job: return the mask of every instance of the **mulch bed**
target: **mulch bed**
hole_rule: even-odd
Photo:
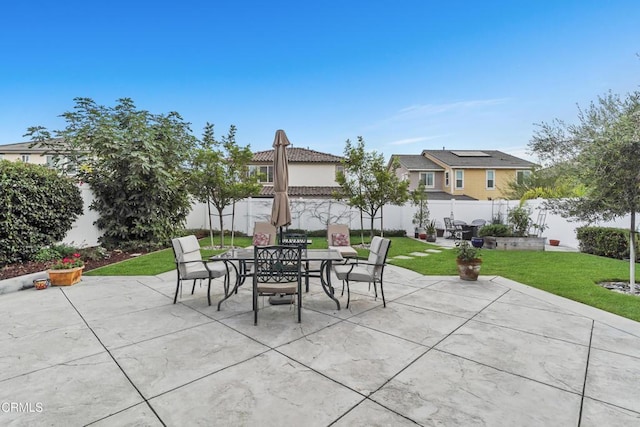
[[[35,273],[47,270],[47,268],[55,262],[40,262],[31,261],[27,262],[10,264],[1,268],[0,271],[0,280],[21,276],[27,274]],[[99,260],[85,260],[85,271],[89,271],[103,266],[126,260],[131,258],[133,254],[116,250],[107,253],[107,257]],[[140,251],[135,254],[140,256]]]

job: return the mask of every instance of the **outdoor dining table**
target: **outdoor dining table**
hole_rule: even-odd
[[[314,262],[320,262],[320,270],[309,270],[308,268],[303,272],[307,284],[309,277],[319,277],[324,293],[335,302],[338,310],[340,310],[340,305],[339,301],[334,294],[334,289],[331,283],[331,276],[332,266],[334,261],[341,262],[344,260],[340,253],[336,250],[330,249],[304,249],[301,254],[301,260],[303,263]],[[251,272],[247,264],[254,260],[254,250],[241,248],[230,250],[210,258],[212,260],[219,260],[232,261],[228,263],[233,267],[236,277],[236,282],[234,287],[226,290],[225,297],[218,302],[218,312],[222,303],[236,293],[239,287],[242,286],[247,278],[251,277]]]

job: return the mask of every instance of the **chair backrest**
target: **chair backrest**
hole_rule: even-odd
[[[264,235],[268,235],[268,245],[275,245],[277,237],[277,230],[275,226],[268,222],[256,222],[254,225],[253,235],[254,241],[258,232]]]
[[[190,265],[184,263],[189,262],[202,260],[199,243],[195,235],[190,235],[183,237],[172,239],[172,244],[176,265],[179,272],[183,277],[190,270],[196,267],[202,267],[195,264]]]
[[[449,230],[453,228],[453,224],[450,218],[448,217],[444,217],[444,221],[445,227],[448,231]]]
[[[282,283],[299,281],[301,278],[301,258],[302,250],[301,246],[281,246],[274,246],[254,247],[254,278],[257,282],[264,283]]]
[[[301,246],[302,248],[306,248],[308,240],[306,233],[284,233],[283,235],[281,244],[289,246]]]
[[[388,251],[390,247],[391,241],[388,239],[383,238],[378,236],[374,236],[371,242],[370,248],[370,252],[368,258],[368,263],[373,265],[373,272],[376,276],[380,275],[386,262]]]
[[[345,224],[329,224],[327,228],[327,236],[328,246],[350,246],[350,234],[349,227]],[[336,240],[336,243],[340,243],[342,244],[334,244],[334,240]]]

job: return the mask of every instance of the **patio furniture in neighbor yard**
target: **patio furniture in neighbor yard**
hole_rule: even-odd
[[[358,254],[356,250],[350,245],[350,231],[347,225],[343,224],[329,224],[327,228],[327,238],[329,249],[337,250],[344,259],[357,258]]]
[[[483,219],[474,219],[470,224],[472,228],[472,233],[471,237],[479,237],[478,233],[480,228],[481,228],[485,225],[487,221]]]
[[[384,296],[383,283],[383,276],[386,259],[391,242],[389,239],[382,238],[376,235],[371,241],[369,257],[367,261],[356,261],[350,264],[341,265],[337,265],[334,270],[338,279],[343,280],[343,293],[344,291],[344,284],[346,283],[348,296],[346,308],[349,308],[350,296],[349,282],[366,282],[373,284],[375,296],[377,299],[377,289],[376,284],[379,282],[383,301],[383,306],[386,307],[386,301]]]
[[[199,243],[197,239],[193,234],[185,237],[171,239],[177,271],[177,279],[176,292],[174,298],[174,305],[177,301],[178,293],[181,288],[182,281],[187,280],[193,280],[192,295],[195,290],[196,280],[208,279],[208,283],[207,290],[208,304],[211,305],[211,301],[210,292],[212,279],[217,278],[224,277],[225,294],[229,287],[229,268],[226,261],[222,260],[210,261],[204,261],[201,256]]]
[[[253,271],[253,299],[254,325],[257,325],[258,317],[258,296],[274,296],[289,295],[294,296],[297,303],[298,322],[301,322],[301,301],[302,279],[301,260],[302,250],[301,246],[273,246],[259,247],[255,246],[254,250]]]
[[[447,239],[454,239],[456,238],[455,233],[457,229],[456,228],[453,224],[451,218],[447,217],[444,218],[445,230],[444,228],[445,233],[449,233],[444,237]]]

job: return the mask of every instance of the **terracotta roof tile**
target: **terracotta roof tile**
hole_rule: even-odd
[[[288,161],[292,163],[340,163],[342,157],[320,152],[314,150],[297,147],[287,147],[287,153]],[[271,150],[256,152],[253,157],[253,162],[273,162],[274,149]]]

